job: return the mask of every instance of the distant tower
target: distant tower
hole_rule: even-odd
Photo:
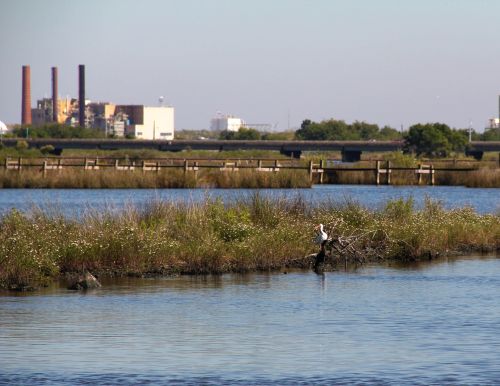
[[[24,126],[32,123],[31,116],[31,95],[30,72],[30,65],[26,65],[22,67],[22,118],[21,122]]]
[[[52,121],[56,123],[58,122],[58,112],[59,114],[58,107],[59,109],[58,102],[58,71],[57,67],[52,67],[52,110],[53,114],[52,115]]]
[[[80,127],[85,127],[85,66],[83,65],[79,65],[79,123]]]

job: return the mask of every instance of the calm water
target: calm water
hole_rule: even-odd
[[[213,198],[220,197],[227,201],[233,200],[253,194],[256,190],[240,189],[165,189],[161,190],[141,189],[102,190],[96,189],[75,189],[71,190],[55,189],[16,189],[8,190],[0,190],[0,213],[15,208],[26,210],[34,206],[57,208],[69,215],[78,215],[88,208],[100,209],[105,208],[121,208],[125,205],[140,205],[155,199],[194,202],[203,200],[208,196]],[[348,185],[317,185],[310,189],[288,190],[284,189],[266,190],[259,190],[264,195],[274,197],[291,197],[302,196],[307,202],[318,203],[327,201],[342,202],[349,200],[354,200],[371,208],[378,208],[384,205],[389,199],[413,197],[417,206],[421,206],[426,197],[441,201],[448,208],[468,206],[474,207],[479,213],[496,213],[500,211],[500,189],[491,189],[456,187],[434,187],[424,186],[420,187],[374,186],[364,185],[360,186]]]
[[[499,384],[500,377],[500,259],[476,257],[400,268],[375,266],[352,272],[336,272],[318,276],[309,272],[297,272],[238,276],[114,280],[106,282],[102,289],[87,293],[75,293],[56,286],[30,295],[0,294],[0,384],[152,384],[163,383],[186,384],[426,384]]]

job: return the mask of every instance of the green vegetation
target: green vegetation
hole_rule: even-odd
[[[61,124],[52,123],[41,126],[15,126],[12,130],[11,136],[19,138],[28,138],[26,137],[35,138],[103,138],[106,136],[102,130],[69,126]]]
[[[437,123],[429,123],[427,124],[417,124],[410,127],[408,133],[405,134],[405,147],[406,151],[414,152],[418,156],[423,155],[433,157],[446,157],[452,152],[463,152],[468,142],[468,133],[464,130],[458,130],[452,129],[445,124]]]
[[[46,284],[51,280],[67,273],[79,272],[85,269],[99,275],[188,274],[217,274],[228,272],[264,271],[290,267],[308,267],[311,262],[307,255],[318,250],[312,243],[314,225],[324,223],[328,233],[337,237],[365,234],[359,250],[363,257],[353,256],[351,262],[427,259],[440,254],[500,249],[500,217],[496,215],[479,215],[469,208],[446,211],[437,202],[427,201],[423,209],[415,210],[412,199],[391,201],[381,211],[372,211],[348,200],[345,204],[325,203],[313,207],[298,197],[294,199],[265,199],[257,193],[250,198],[231,204],[209,199],[197,204],[182,204],[174,202],[152,202],[140,207],[131,207],[121,212],[111,211],[89,211],[79,220],[67,218],[53,210],[49,211],[34,210],[26,214],[13,210],[0,217],[0,287],[14,289],[26,289]]]
[[[393,140],[402,139],[401,133],[394,129],[387,126],[379,129],[379,125],[356,121],[352,124],[348,124],[341,120],[337,120],[333,119],[316,122],[307,119],[302,122],[301,128],[295,132],[296,139],[303,140]]]
[[[473,138],[473,140],[493,141],[500,141],[500,128],[487,128],[482,135],[478,138]]]
[[[262,139],[261,134],[258,130],[252,128],[240,127],[237,132],[233,131],[222,131],[220,134],[219,139],[226,140],[258,140]]]

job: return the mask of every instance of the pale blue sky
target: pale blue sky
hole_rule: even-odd
[[[81,1],[59,0],[0,0],[0,120],[10,123],[20,122],[21,66],[31,64],[32,104],[51,93],[51,66],[59,67],[59,90],[61,95],[77,96],[77,65],[86,64],[87,97],[93,100],[156,105],[160,94],[176,108],[176,129],[207,128],[211,117],[218,111],[239,116],[252,123],[277,123],[279,128],[296,127],[306,118],[317,120],[331,118],[367,121],[399,128],[418,122],[441,121],[455,127],[467,127],[471,118],[475,128],[481,130],[490,118],[498,115],[498,95],[500,91],[500,0],[246,0],[91,0]]]

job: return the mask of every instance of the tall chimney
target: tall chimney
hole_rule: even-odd
[[[58,100],[58,71],[57,67],[52,67],[52,106],[53,108],[52,121],[56,123],[58,122],[58,115],[59,111]]]
[[[85,66],[83,65],[79,65],[79,123],[80,127],[85,127]]]
[[[22,124],[27,125],[32,123],[31,114],[31,95],[30,72],[30,65],[26,65],[22,67]]]

